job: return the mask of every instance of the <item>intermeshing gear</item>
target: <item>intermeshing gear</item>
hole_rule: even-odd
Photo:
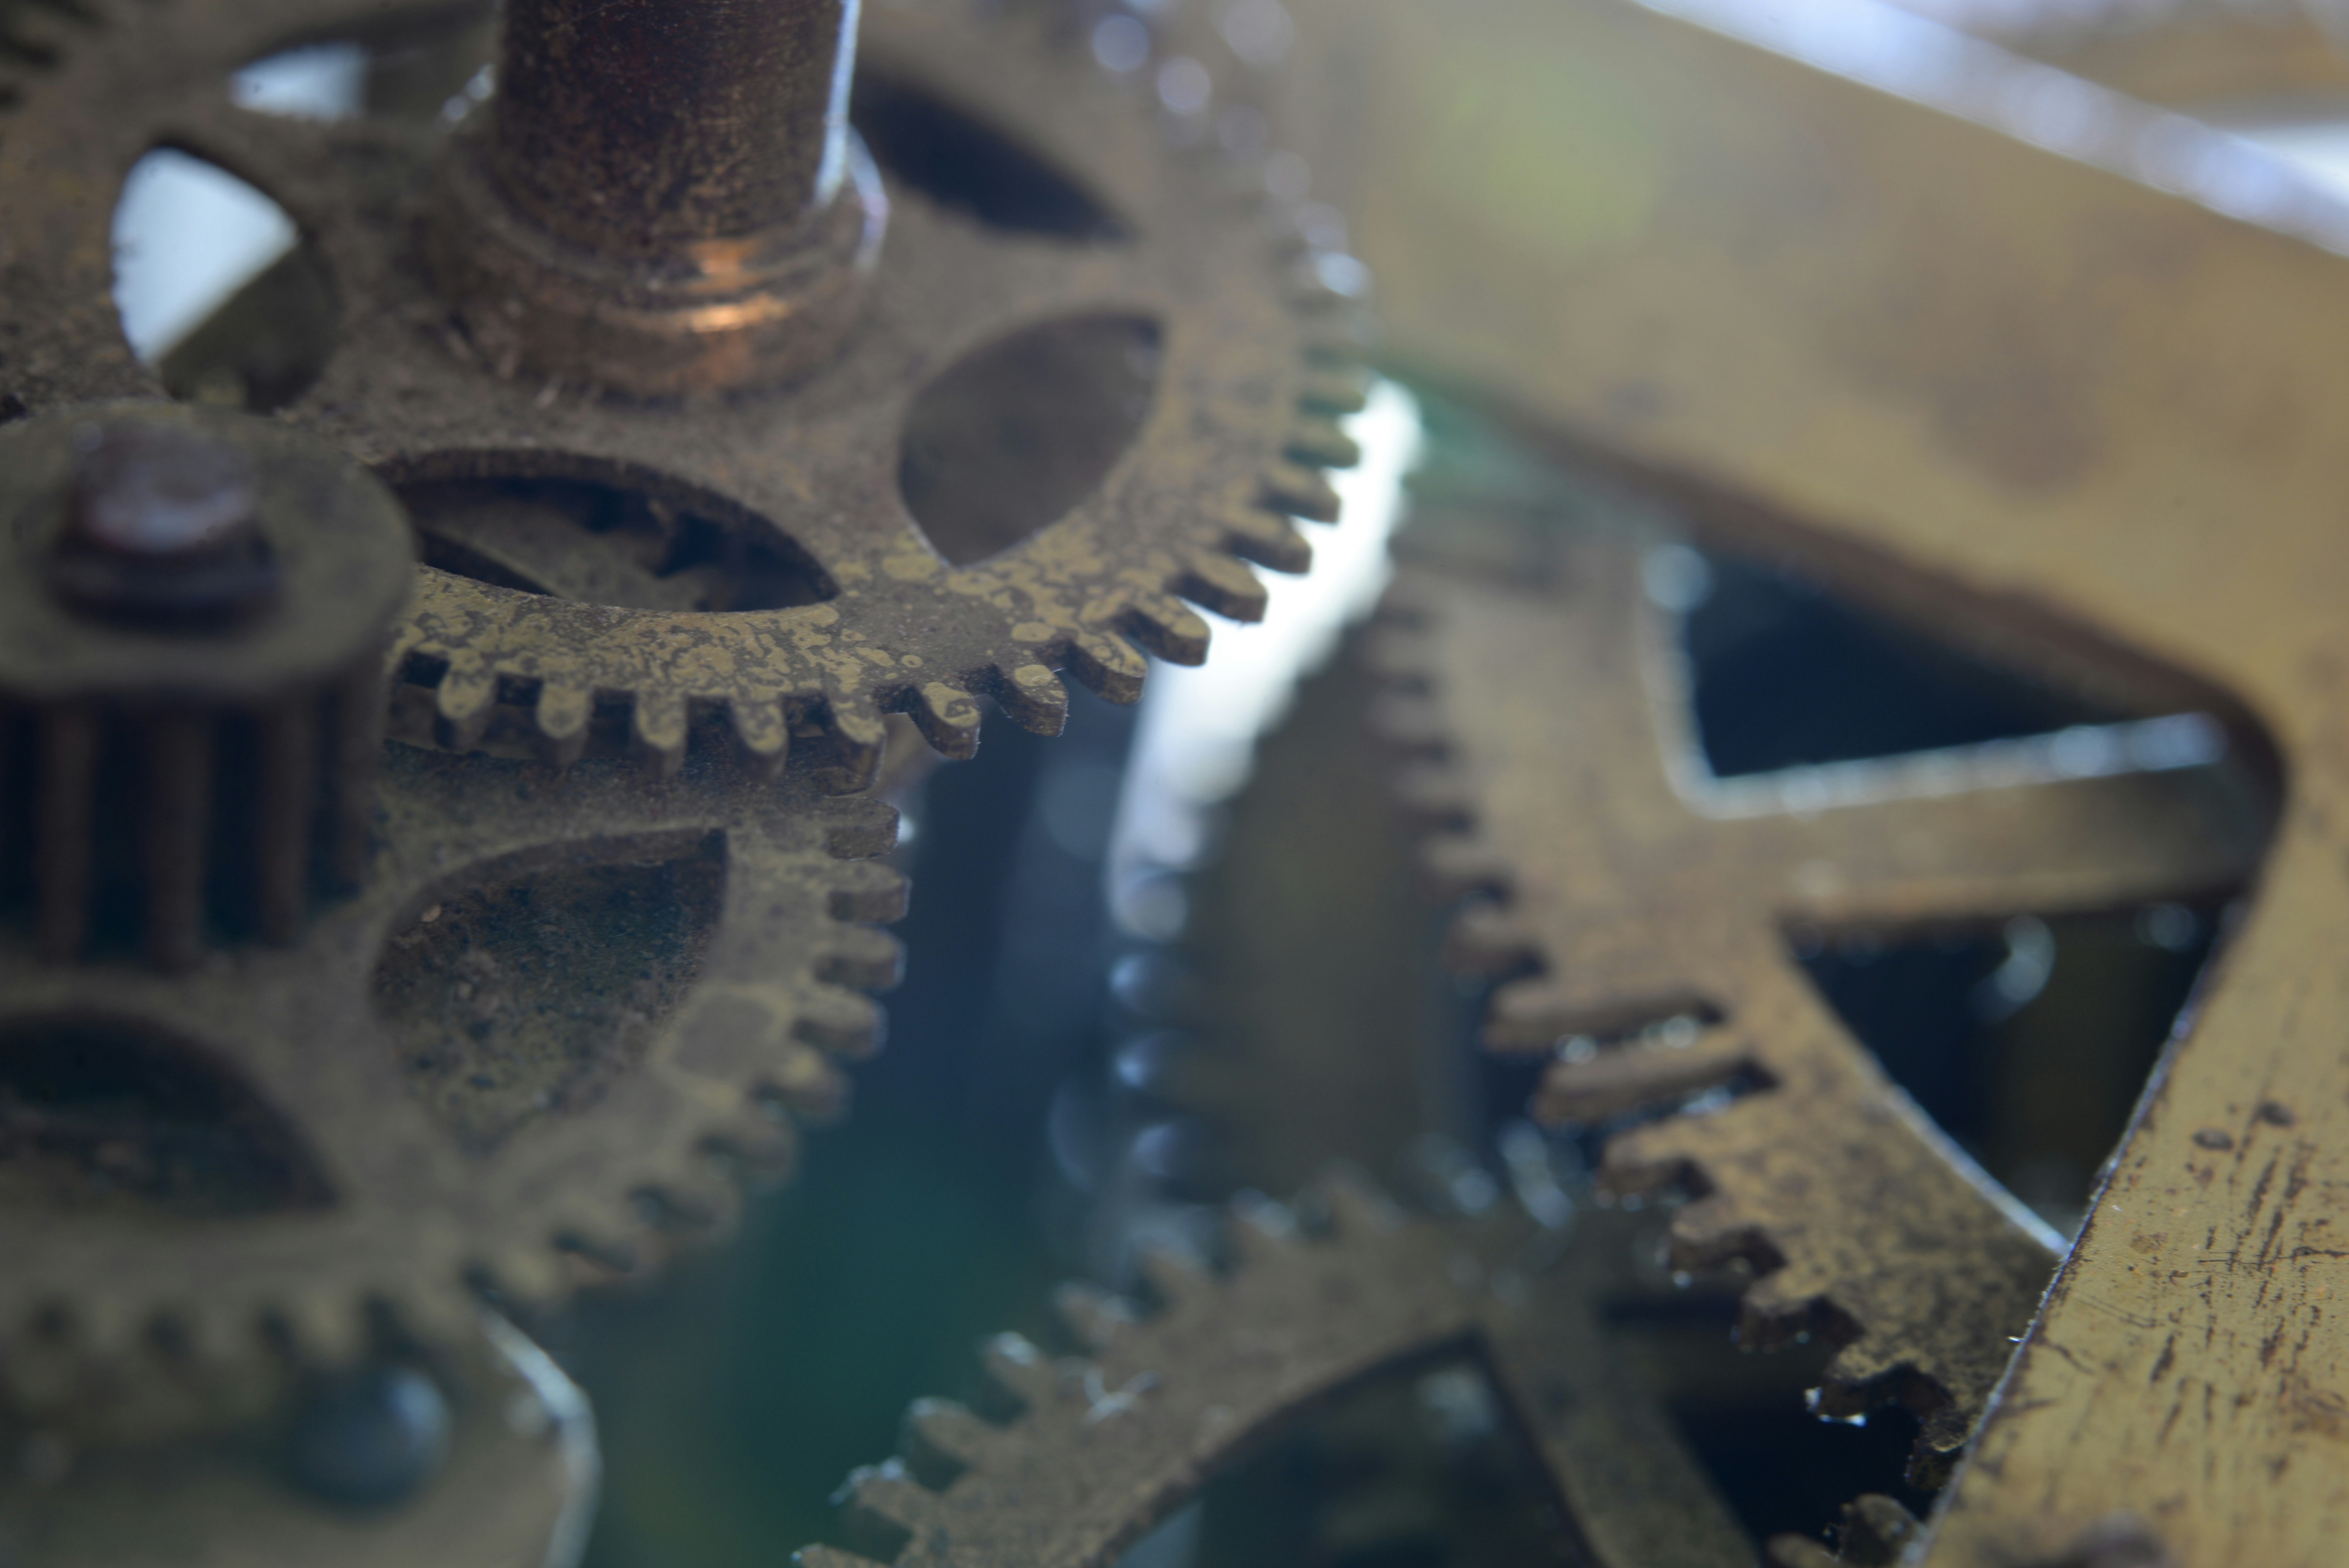
[[[1086,1356],[1056,1358],[1018,1335],[999,1336],[987,1349],[987,1374],[1019,1411],[1000,1426],[949,1401],[921,1400],[907,1414],[902,1458],[851,1478],[850,1524],[868,1551],[897,1566],[1109,1563],[1195,1492],[1212,1470],[1286,1418],[1377,1370],[1450,1349],[1478,1357],[1532,1438],[1584,1559],[1725,1568],[1751,1562],[1750,1547],[1669,1419],[1599,1337],[1600,1304],[1640,1288],[1627,1275],[1630,1246],[1620,1213],[1581,1213],[1553,1188],[1545,1225],[1509,1202],[1475,1219],[1412,1219],[1357,1179],[1325,1181],[1299,1208],[1326,1221],[1310,1234],[1291,1209],[1260,1199],[1240,1205],[1226,1231],[1236,1264],[1224,1276],[1161,1254],[1144,1264],[1155,1311],[1087,1286],[1065,1286],[1055,1305]],[[811,1568],[860,1568],[868,1559],[823,1546],[801,1553]]]
[[[1963,1448],[2052,1274],[2057,1240],[1945,1137],[1849,1034],[1799,971],[1783,930],[1891,933],[2220,892],[2241,885],[2257,863],[2261,835],[2223,769],[2167,757],[2158,726],[2090,766],[2015,747],[1722,781],[1705,770],[1688,718],[1676,614],[1642,587],[1643,539],[1617,526],[1537,529],[1454,499],[1412,533],[1372,654],[1392,683],[1378,721],[1405,758],[1404,803],[1431,831],[1423,861],[1439,893],[1468,901],[1451,930],[1447,956],[1463,971],[1496,983],[1485,1031],[1495,1049],[1553,1056],[1535,1106],[1544,1120],[1610,1129],[1604,1179],[1629,1192],[1676,1186],[1698,1195],[1671,1224],[1677,1266],[1751,1265],[1741,1337],[1761,1346],[1816,1333],[1840,1347],[1816,1402],[1823,1414],[1850,1417],[1898,1400],[1922,1422],[1912,1475],[1938,1486]]]
[[[169,144],[235,170],[285,205],[332,276],[341,335],[313,382],[276,412],[328,438],[421,500],[421,527],[473,575],[428,567],[395,646],[399,679],[429,688],[441,742],[468,748],[503,722],[546,757],[567,762],[608,735],[673,768],[695,733],[726,736],[760,767],[777,766],[793,735],[827,737],[844,784],[871,779],[886,711],[908,711],[941,751],[968,754],[985,695],[1041,733],[1063,723],[1062,666],[1112,699],[1132,700],[1146,667],[1130,638],[1178,663],[1203,657],[1208,628],[1182,598],[1242,619],[1259,614],[1263,590],[1238,557],[1295,572],[1309,554],[1285,514],[1331,518],[1335,500],[1319,469],[1353,456],[1331,418],[1361,403],[1356,266],[1308,247],[1261,188],[1212,152],[1180,152],[1081,47],[1023,12],[984,20],[962,6],[872,7],[861,43],[864,72],[961,136],[983,134],[1047,160],[1093,219],[1071,235],[1000,226],[902,177],[889,181],[890,224],[857,329],[838,359],[777,391],[666,403],[625,399],[498,363],[455,325],[412,253],[446,124],[364,119],[316,124],[237,107],[225,88],[234,70],[293,42],[363,36],[379,8],[363,0],[185,1],[96,26],[70,23],[55,67],[30,74],[1,123],[0,204],[14,215],[0,354],[10,393],[28,407],[160,390],[123,342],[109,297],[109,231],[119,172],[148,148]],[[1110,325],[1150,371],[1138,433],[1096,490],[1028,538],[988,518],[926,538],[900,487],[925,390],[952,401],[955,370],[1071,325]],[[761,604],[697,609],[636,597],[579,603],[483,542],[430,504],[436,493],[554,483],[617,490],[661,520],[651,559],[675,572],[678,528],[708,536],[712,559],[771,562],[782,585]],[[1083,399],[1133,396],[1123,366]]]

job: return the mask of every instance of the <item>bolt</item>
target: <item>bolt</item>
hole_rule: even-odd
[[[306,1398],[292,1425],[286,1451],[290,1472],[298,1486],[325,1501],[354,1507],[383,1506],[402,1501],[431,1479],[446,1458],[451,1417],[446,1398],[433,1381],[411,1367],[376,1367],[326,1380]]]
[[[235,619],[274,598],[277,585],[275,562],[261,526],[251,468],[238,449],[205,432],[172,421],[121,419],[76,431],[76,458],[67,520],[50,562],[53,585],[75,607],[104,618],[198,626]]]

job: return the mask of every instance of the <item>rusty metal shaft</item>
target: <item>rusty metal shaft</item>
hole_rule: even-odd
[[[854,323],[887,219],[880,183],[846,119],[859,0],[508,0],[498,90],[484,119],[455,139],[430,237],[434,271],[487,362],[501,373],[588,382],[638,396],[667,397],[732,389],[799,377],[830,358]]]
[[[793,223],[833,200],[844,170],[847,103],[858,0],[507,0],[501,75],[492,110],[494,175],[507,195],[545,230],[595,252],[658,255],[700,242],[730,240]]]

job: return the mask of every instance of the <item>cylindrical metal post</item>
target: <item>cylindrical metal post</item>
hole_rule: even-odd
[[[886,219],[877,181],[845,120],[858,0],[508,0],[497,90],[481,124],[460,133],[435,224],[433,252],[443,284],[490,362],[502,372],[573,377],[641,395],[674,395],[787,378],[828,357],[850,326]]]
[[[743,236],[795,222],[834,197],[845,159],[845,112],[856,4],[842,0],[509,0],[492,124],[494,176],[507,196],[547,231],[592,250],[659,254],[699,242]]]

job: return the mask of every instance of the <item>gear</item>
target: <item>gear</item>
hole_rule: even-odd
[[[168,968],[194,963],[209,924],[243,924],[291,942],[317,885],[354,880],[364,859],[382,716],[379,652],[412,578],[412,543],[391,497],[316,441],[245,417],[140,404],[78,410],[0,431],[0,531],[17,555],[0,584],[0,769],[34,786],[16,797],[6,836],[29,848],[0,872],[0,894],[32,904],[43,955],[60,962],[80,955],[93,936],[141,930],[148,953]],[[116,843],[135,864],[113,864]]]
[[[1537,1106],[1549,1121],[1614,1126],[1606,1175],[1627,1191],[1682,1182],[1702,1197],[1675,1216],[1672,1246],[1683,1268],[1744,1258],[1760,1274],[1746,1294],[1743,1337],[1765,1346],[1817,1331],[1841,1346],[1818,1402],[1823,1414],[1856,1415],[1897,1398],[1923,1421],[1914,1474],[1937,1485],[1970,1435],[2054,1271],[2056,1240],[1946,1139],[1846,1032],[1796,968],[1781,928],[1911,929],[2034,911],[2104,908],[2241,886],[2260,851],[2217,769],[2061,768],[2024,751],[1830,768],[1724,783],[1702,773],[1673,690],[1675,623],[1643,590],[1640,542],[1603,528],[1541,533],[1473,503],[1415,535],[1421,560],[1396,581],[1376,655],[1395,684],[1381,722],[1413,762],[1403,781],[1406,799],[1436,830],[1424,863],[1444,893],[1469,899],[1451,932],[1450,957],[1495,982],[1485,1034],[1503,1051],[1557,1052]]]
[[[1057,1306],[1091,1357],[1056,1360],[1019,1336],[999,1336],[986,1357],[990,1378],[1022,1408],[1019,1418],[1000,1427],[947,1401],[920,1401],[908,1412],[904,1458],[851,1478],[851,1529],[897,1566],[1108,1563],[1197,1491],[1218,1463],[1291,1414],[1381,1369],[1447,1347],[1479,1353],[1537,1447],[1568,1522],[1596,1562],[1745,1565],[1753,1549],[1664,1416],[1602,1342],[1599,1302],[1627,1288],[1619,1216],[1583,1213],[1587,1235],[1539,1226],[1514,1211],[1452,1222],[1408,1219],[1368,1186],[1338,1180],[1304,1206],[1327,1211],[1332,1235],[1307,1237],[1288,1210],[1260,1199],[1241,1206],[1228,1233],[1238,1264],[1222,1279],[1160,1255],[1147,1268],[1162,1308],[1152,1316],[1091,1286],[1065,1286]],[[800,1554],[807,1568],[866,1568],[868,1559],[821,1545]]]
[[[468,748],[504,717],[556,761],[570,761],[608,731],[673,769],[695,734],[727,734],[761,766],[777,766],[794,734],[828,737],[843,785],[871,778],[886,711],[909,711],[940,751],[968,754],[987,695],[1030,729],[1057,731],[1066,710],[1060,665],[1116,701],[1135,697],[1146,665],[1129,638],[1177,663],[1203,657],[1208,627],[1181,599],[1242,619],[1259,614],[1263,590],[1239,558],[1296,572],[1310,554],[1285,514],[1335,515],[1322,466],[1352,460],[1332,418],[1361,404],[1360,267],[1306,246],[1260,190],[1207,154],[1178,151],[1155,120],[1044,20],[1017,13],[983,22],[957,5],[874,8],[861,42],[866,78],[1050,160],[1123,238],[1052,239],[995,230],[897,179],[888,236],[855,334],[827,368],[778,393],[684,403],[628,403],[482,364],[413,263],[411,234],[446,129],[440,122],[309,124],[238,108],[224,90],[231,72],[291,40],[365,35],[373,0],[182,1],[108,22],[104,41],[64,23],[54,66],[10,88],[0,206],[12,213],[0,362],[8,394],[26,407],[160,390],[124,343],[109,294],[109,228],[119,171],[148,148],[170,144],[237,170],[285,206],[334,277],[343,336],[314,382],[279,417],[335,439],[398,486],[568,483],[605,488],[716,539],[719,551],[786,564],[792,586],[763,607],[708,609],[564,600],[503,576],[426,569],[396,651],[400,679],[430,689],[441,742]],[[1032,330],[1067,321],[1133,323],[1159,356],[1152,400],[1136,438],[1090,496],[1030,538],[958,540],[950,562],[916,523],[896,479],[915,392]]]
[[[738,1173],[777,1170],[792,1150],[787,1109],[822,1116],[837,1108],[844,1085],[830,1057],[872,1049],[877,1010],[857,991],[895,981],[896,943],[863,923],[901,912],[903,877],[873,859],[895,842],[895,811],[874,800],[828,799],[799,772],[761,789],[724,761],[700,760],[657,785],[620,763],[589,762],[557,776],[532,765],[394,748],[380,786],[381,845],[363,892],[320,915],[297,948],[242,950],[175,979],[116,966],[47,967],[14,944],[0,950],[8,1255],[0,1284],[0,1366],[23,1407],[142,1435],[249,1408],[293,1367],[347,1363],[381,1311],[428,1342],[468,1335],[481,1288],[526,1305],[652,1262],[679,1236],[710,1230],[731,1216]]]

